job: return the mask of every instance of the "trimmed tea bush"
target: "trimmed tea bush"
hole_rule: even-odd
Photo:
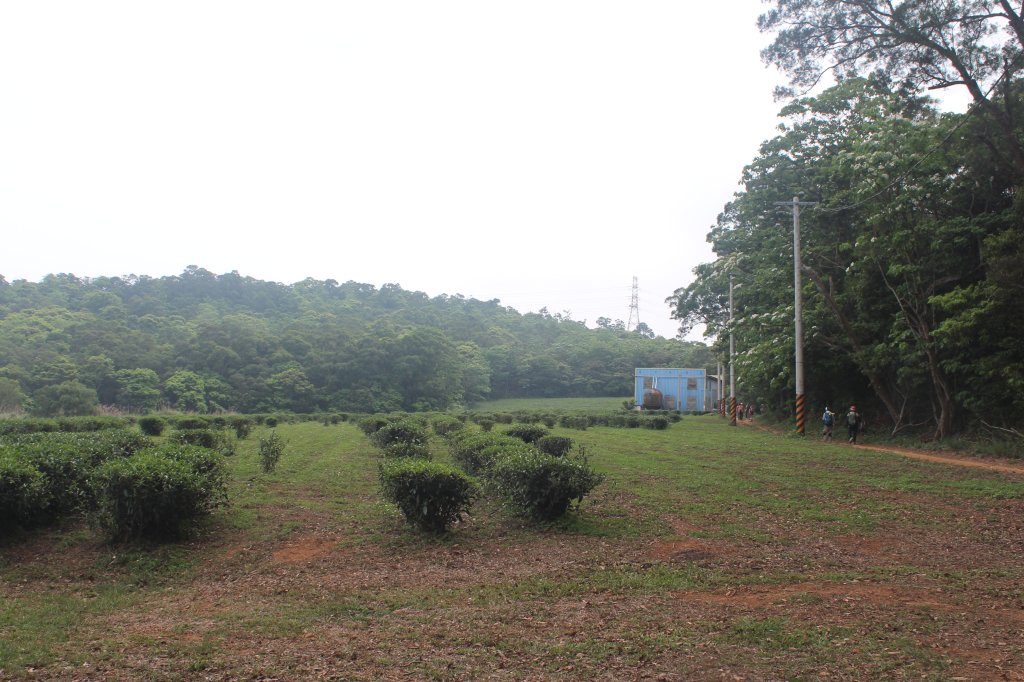
[[[535,443],[536,447],[543,452],[549,455],[557,457],[561,457],[569,453],[573,445],[573,440],[567,437],[547,435],[541,438]]]
[[[198,430],[209,429],[211,423],[208,418],[200,416],[182,416],[174,419],[173,422],[174,427],[179,430]]]
[[[431,460],[432,454],[428,445],[424,443],[410,442],[392,442],[382,448],[382,453],[384,457],[389,459],[410,457]]]
[[[362,430],[365,435],[370,436],[380,429],[387,425],[391,420],[386,417],[379,415],[372,415],[361,419],[358,423],[358,427]]]
[[[480,494],[480,486],[471,478],[452,466],[415,458],[384,460],[379,466],[379,473],[381,492],[384,498],[397,505],[407,522],[426,532],[443,533],[456,521],[460,520]]]
[[[510,428],[505,432],[509,435],[518,438],[524,442],[530,444],[534,443],[541,438],[549,434],[545,427],[532,424],[521,424]]]
[[[468,473],[475,475],[480,474],[488,469],[497,453],[504,449],[512,448],[525,445],[521,441],[505,434],[473,432],[464,431],[452,435],[449,439],[449,451],[453,460],[459,466]]]
[[[167,423],[163,418],[156,416],[144,416],[139,418],[138,423],[139,427],[143,434],[150,436],[160,436],[166,428]]]
[[[431,424],[434,432],[439,436],[444,437],[454,432],[462,430],[465,426],[464,422],[454,416],[440,416],[433,419]]]
[[[668,428],[670,423],[668,418],[661,416],[655,416],[644,420],[644,428],[659,430],[663,430]]]
[[[425,426],[415,421],[406,419],[397,419],[389,422],[377,430],[370,436],[370,440],[378,447],[383,449],[392,444],[399,443],[425,445],[429,439],[429,434]]]
[[[216,448],[218,441],[217,435],[212,431],[204,428],[202,429],[180,429],[172,435],[173,440],[183,445],[192,445],[211,449]]]
[[[563,516],[573,505],[578,506],[586,495],[604,480],[604,476],[593,471],[584,457],[553,457],[533,448],[503,454],[497,459],[488,471],[488,483],[503,499],[505,504],[513,513],[541,521],[552,520]]]
[[[48,506],[44,515],[47,520],[92,506],[92,497],[89,479],[94,469],[108,460],[125,458],[153,444],[149,438],[134,430],[108,430],[94,433],[37,433],[7,438],[7,447],[17,452],[21,459],[37,469],[43,474],[48,491]]]
[[[0,435],[6,435],[23,434],[58,431],[57,420],[42,418],[16,418],[14,419],[0,420]]]
[[[559,422],[561,427],[579,430],[586,430],[591,424],[590,419],[584,415],[564,415],[560,417]]]
[[[16,526],[29,526],[36,525],[46,518],[48,509],[50,505],[49,490],[44,474],[29,463],[20,458],[12,451],[0,448],[0,529]]]
[[[123,429],[130,426],[130,421],[123,417],[109,416],[68,416],[56,418],[57,430],[62,432],[75,433],[95,432],[110,429]]]
[[[253,425],[253,421],[246,417],[232,417],[228,423],[234,429],[237,439],[244,440],[250,435]]]
[[[226,501],[226,488],[223,461],[218,454],[207,449],[173,445],[143,451],[128,458],[109,461],[96,470],[93,481],[97,504],[95,518],[99,526],[115,541],[139,538],[161,539],[182,537],[188,524]]]

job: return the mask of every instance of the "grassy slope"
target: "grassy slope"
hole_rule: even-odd
[[[278,429],[289,443],[276,473],[264,475],[257,466],[255,432],[233,459],[232,508],[219,512],[193,541],[157,547],[109,547],[78,525],[55,529],[0,548],[0,677],[107,678],[188,679],[192,676],[313,678],[325,669],[345,678],[522,679],[530,674],[556,679],[629,678],[637,674],[782,678],[828,675],[854,678],[903,677],[943,679],[983,669],[969,657],[1011,636],[983,619],[1006,619],[1021,608],[1023,481],[995,474],[958,469],[770,434],[709,417],[688,417],[667,431],[597,429],[557,432],[577,439],[609,480],[576,514],[547,528],[530,527],[484,502],[448,537],[434,540],[411,532],[376,495],[375,452],[355,426],[288,425]],[[1004,662],[1023,656],[1019,637],[1004,647]]]

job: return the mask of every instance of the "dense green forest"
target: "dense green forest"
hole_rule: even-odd
[[[49,275],[39,282],[0,280],[0,413],[24,409],[42,415],[90,413],[102,405],[137,414],[162,407],[200,412],[443,410],[493,397],[631,396],[635,366],[705,366],[713,359],[705,344],[655,338],[649,333],[627,332],[621,324],[602,318],[598,329],[547,311],[522,314],[498,302],[443,295],[432,298],[388,283],[379,288],[363,283],[307,280],[287,286],[230,273],[218,275],[191,265],[181,275],[156,278],[135,276],[83,279],[67,274]]]
[[[707,323],[720,358],[727,355],[729,332],[734,334],[741,394],[781,411],[792,411],[794,388],[793,213],[783,204],[795,197],[818,204],[801,212],[806,396],[814,411],[828,405],[844,411],[851,401],[894,432],[910,428],[939,439],[966,430],[1019,435],[1024,419],[1024,202],[1020,190],[1024,174],[1024,23],[1011,5],[1003,1],[911,2],[776,0],[760,22],[775,38],[762,55],[792,78],[788,97],[832,74],[837,83],[816,96],[793,97],[783,109],[779,135],[761,145],[760,153],[743,171],[742,186],[709,233],[717,259],[696,268],[696,280],[677,291],[671,305],[684,326]],[[973,101],[966,113],[942,113],[925,93],[946,88],[965,88]],[[729,278],[734,280],[734,320],[729,323]]]

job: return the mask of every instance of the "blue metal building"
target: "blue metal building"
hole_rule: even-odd
[[[718,382],[713,378],[709,379],[704,369],[669,368],[635,368],[634,404],[645,409],[661,409],[700,413],[714,410],[718,397]]]

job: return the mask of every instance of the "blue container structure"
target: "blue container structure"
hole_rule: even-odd
[[[675,411],[700,413],[713,410],[718,398],[718,382],[712,377],[710,381],[705,369],[667,368],[635,368],[635,404],[642,409],[675,410]]]

